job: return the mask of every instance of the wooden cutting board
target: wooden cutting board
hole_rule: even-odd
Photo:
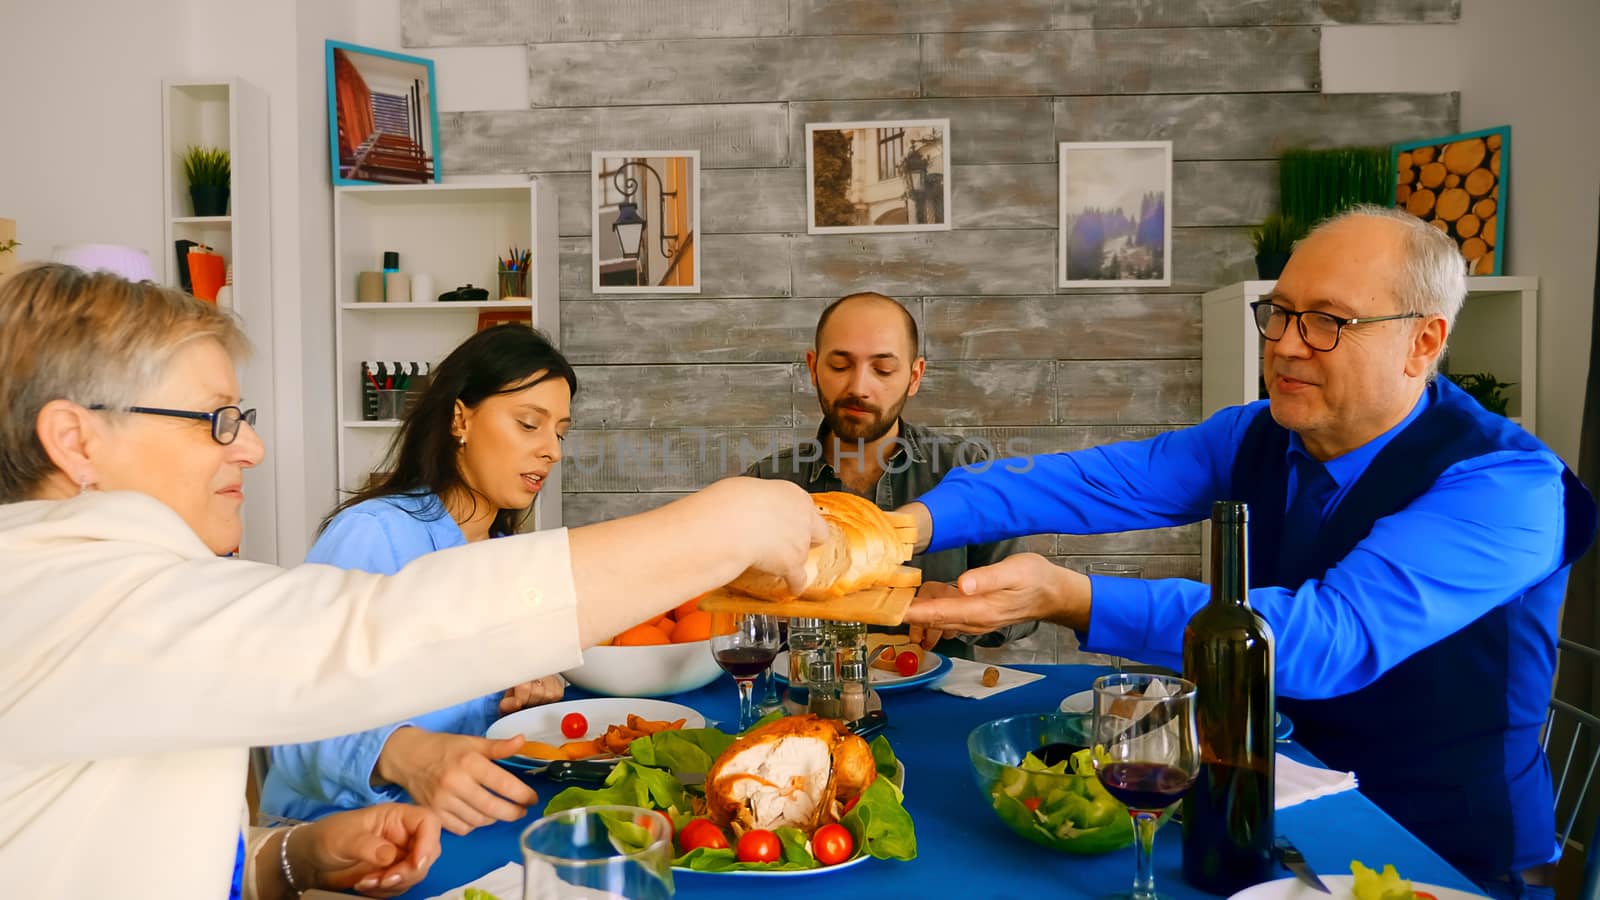
[[[905,614],[916,593],[916,587],[875,587],[825,601],[799,599],[787,601],[774,601],[755,598],[720,588],[709,592],[701,598],[700,609],[716,613],[748,613],[792,617],[805,617],[836,621],[847,621],[878,625],[898,625],[903,623]]]

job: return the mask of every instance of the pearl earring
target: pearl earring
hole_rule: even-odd
[[[464,434],[459,437],[459,447],[464,449],[467,444],[467,438]]]
[[[88,492],[92,482],[86,477],[80,477],[79,481],[80,489],[80,496]]]

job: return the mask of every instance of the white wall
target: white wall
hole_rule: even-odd
[[[70,0],[0,0],[0,153],[0,216],[18,221],[18,260],[48,259],[57,243],[116,243],[146,250],[159,273],[164,265],[161,148],[161,79],[174,74],[172,59],[183,57],[185,0],[149,0],[136,4]]]
[[[1542,439],[1571,464],[1577,459],[1588,364],[1595,270],[1597,210],[1600,198],[1600,119],[1595,98],[1600,95],[1600,56],[1593,45],[1600,36],[1600,4],[1592,0],[1463,0],[1460,21],[1450,26],[1329,26],[1322,33],[1324,91],[1460,91],[1463,132],[1509,123],[1512,129],[1509,213],[1504,219],[1505,274],[1540,277],[1538,428]]]

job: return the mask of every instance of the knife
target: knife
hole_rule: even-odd
[[[1275,846],[1282,864],[1301,881],[1324,894],[1331,894],[1330,890],[1307,863],[1303,855],[1285,835],[1276,837]]]

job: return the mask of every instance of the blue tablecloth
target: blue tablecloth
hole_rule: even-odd
[[[919,854],[910,862],[869,861],[839,873],[790,878],[757,878],[682,872],[674,873],[678,896],[747,900],[756,891],[769,898],[815,898],[820,890],[836,897],[966,897],[1000,900],[1038,900],[1042,897],[1095,897],[1129,889],[1134,867],[1134,848],[1087,858],[1052,852],[1015,836],[992,812],[976,786],[964,743],[969,730],[984,722],[1013,714],[1054,710],[1063,697],[1089,687],[1105,669],[1087,666],[1018,666],[1045,674],[1043,679],[983,700],[965,699],[926,689],[882,695],[890,723],[886,734],[907,768],[906,806],[915,820]],[[1277,830],[1291,838],[1320,875],[1348,874],[1352,858],[1377,867],[1390,862],[1411,880],[1476,892],[1475,886],[1359,793],[1351,791],[1301,804],[1277,813]],[[483,827],[462,838],[444,834],[443,854],[426,879],[404,897],[428,898],[465,883],[511,861],[519,861],[518,834],[535,817],[532,812],[524,821]],[[1180,829],[1162,828],[1154,842],[1157,890],[1175,899],[1208,897],[1181,880]],[[736,721],[735,686],[726,677],[701,690],[669,698],[701,711],[710,721]],[[539,778],[531,780],[546,802],[560,787]],[[1296,746],[1280,744],[1280,751],[1306,762],[1316,762]]]

